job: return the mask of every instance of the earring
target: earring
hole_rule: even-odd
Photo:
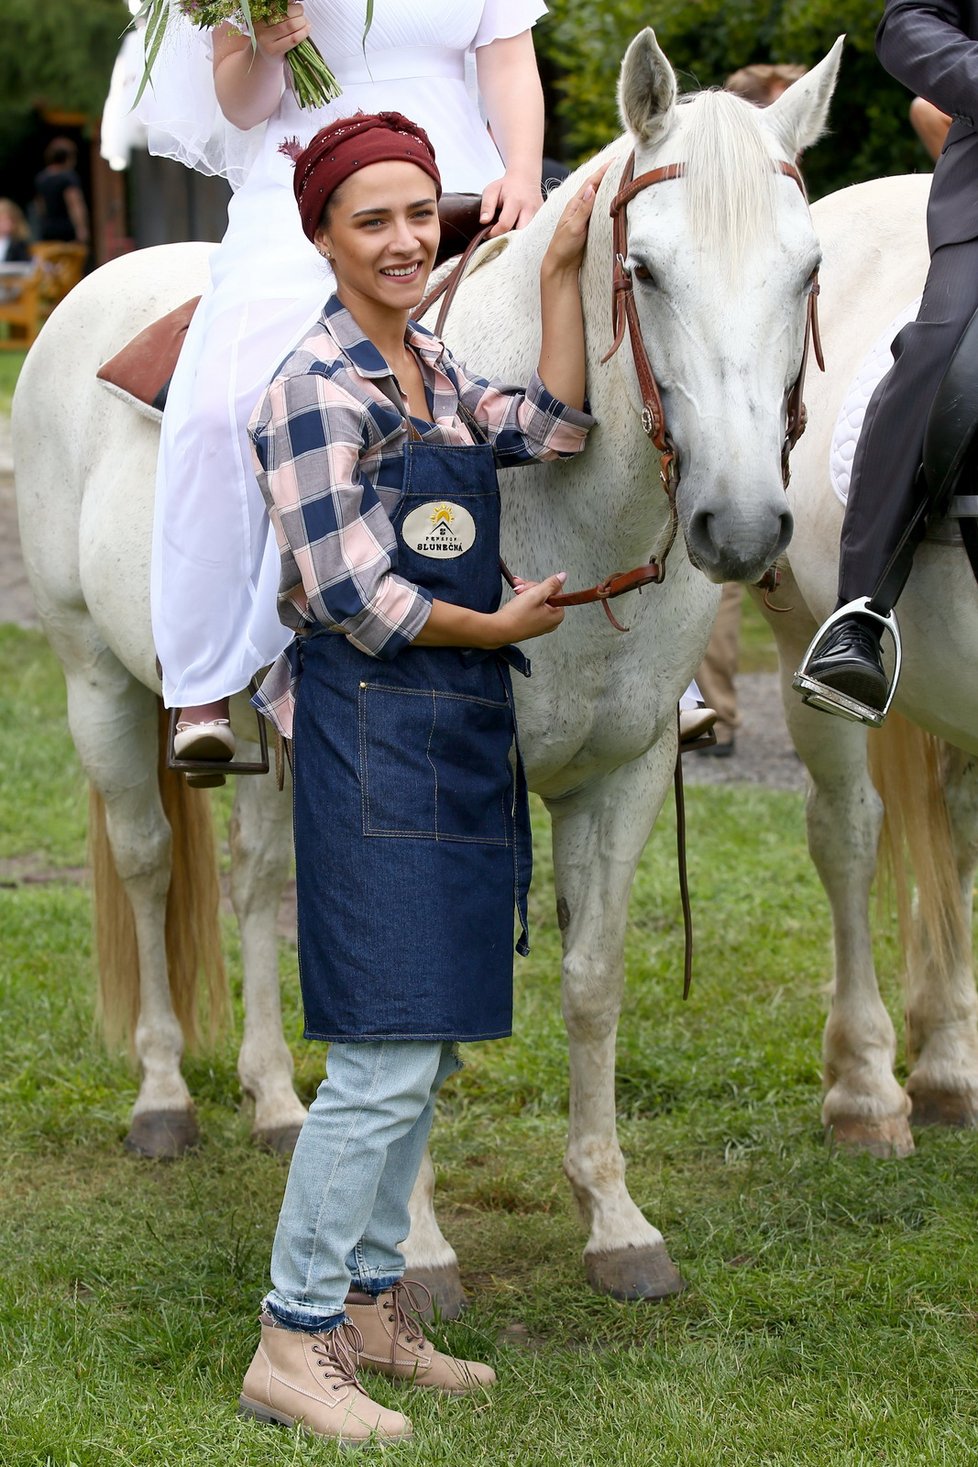
[[[320,249],[320,254],[325,260],[330,261],[332,258],[331,254],[325,249]]]

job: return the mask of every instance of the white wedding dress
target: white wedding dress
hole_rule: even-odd
[[[537,0],[379,0],[363,53],[365,0],[304,0],[314,39],[343,89],[339,99],[313,113],[299,108],[288,90],[270,121],[244,134],[225,121],[217,108],[210,68],[210,41],[173,9],[165,42],[137,114],[147,124],[150,150],[229,178],[235,187],[227,233],[211,259],[212,283],[192,322],[172,383],[163,422],[154,529],[152,580],[153,627],[168,707],[205,704],[243,688],[261,667],[273,661],[291,638],[276,614],[279,556],[252,468],[246,422],[279,363],[311,325],[332,289],[332,275],[301,230],[292,188],[292,163],[278,150],[287,138],[306,143],[328,120],[358,111],[398,110],[424,127],[432,140],[446,192],[478,192],[505,171],[465,80],[465,55],[493,40],[526,32],[547,9]]]

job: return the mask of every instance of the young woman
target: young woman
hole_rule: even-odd
[[[289,4],[287,18],[277,25],[256,25],[258,49],[226,27],[210,35],[194,29],[173,2],[166,39],[138,111],[148,128],[150,149],[228,178],[235,187],[226,236],[213,256],[210,287],[195,315],[172,382],[163,423],[153,547],[152,614],[166,704],[182,709],[176,752],[185,757],[229,757],[235,745],[227,720],[227,699],[281,652],[286,638],[276,613],[277,554],[250,461],[246,422],[280,360],[311,326],[321,307],[323,266],[295,218],[289,163],[279,149],[290,136],[305,144],[331,118],[392,107],[417,119],[435,141],[448,191],[482,194],[486,219],[499,208],[498,231],[522,227],[539,208],[544,109],[530,29],[547,8],[540,0],[378,0],[365,43],[366,0],[314,0]],[[311,34],[343,88],[339,99],[316,112],[300,108],[286,82],[288,52]],[[465,83],[465,57],[473,52],[492,135]]]
[[[295,187],[303,229],[331,263],[337,287],[311,334],[286,360],[251,422],[258,478],[281,549],[280,614],[299,635],[263,687],[259,700],[293,741],[300,972],[308,1038],[330,1041],[327,1072],[296,1145],[274,1244],[261,1341],[244,1381],[240,1408],[253,1416],[347,1439],[409,1436],[408,1419],[373,1402],[358,1381],[358,1368],[449,1393],[487,1387],[495,1378],[490,1368],[442,1354],[426,1341],[398,1245],[409,1231],[408,1207],[441,1082],[458,1067],[457,1043],[506,1036],[511,1030],[514,908],[523,923],[518,950],[526,951],[525,908],[531,853],[525,787],[515,742],[510,667],[528,670],[514,642],[554,631],[563,613],[547,603],[564,581],[559,572],[500,605],[498,462],[513,465],[577,453],[586,439],[583,320],[577,280],[598,176],[577,192],[563,213],[541,266],[542,343],[538,371],[525,391],[474,375],[409,315],[422,296],[437,248],[439,175],[427,136],[399,113],[339,121],[317,135],[296,162]]]

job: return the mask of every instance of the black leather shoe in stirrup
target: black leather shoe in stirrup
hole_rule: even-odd
[[[805,702],[821,710],[874,726],[882,723],[890,707],[900,671],[901,651],[899,632],[893,612],[883,615],[868,608],[868,597],[839,608],[819,630],[793,680],[793,686],[801,692]],[[888,678],[881,654],[881,636],[885,629],[893,636],[896,655],[892,679]]]

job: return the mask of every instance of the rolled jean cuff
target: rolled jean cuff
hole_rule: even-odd
[[[351,1279],[350,1288],[376,1297],[388,1291],[401,1280],[402,1275],[382,1274],[376,1271],[364,1270],[355,1274]]]
[[[324,1333],[330,1331],[349,1321],[345,1311],[325,1315],[309,1306],[280,1302],[271,1293],[263,1300],[262,1307],[274,1320],[277,1324],[291,1330],[312,1333]]]

